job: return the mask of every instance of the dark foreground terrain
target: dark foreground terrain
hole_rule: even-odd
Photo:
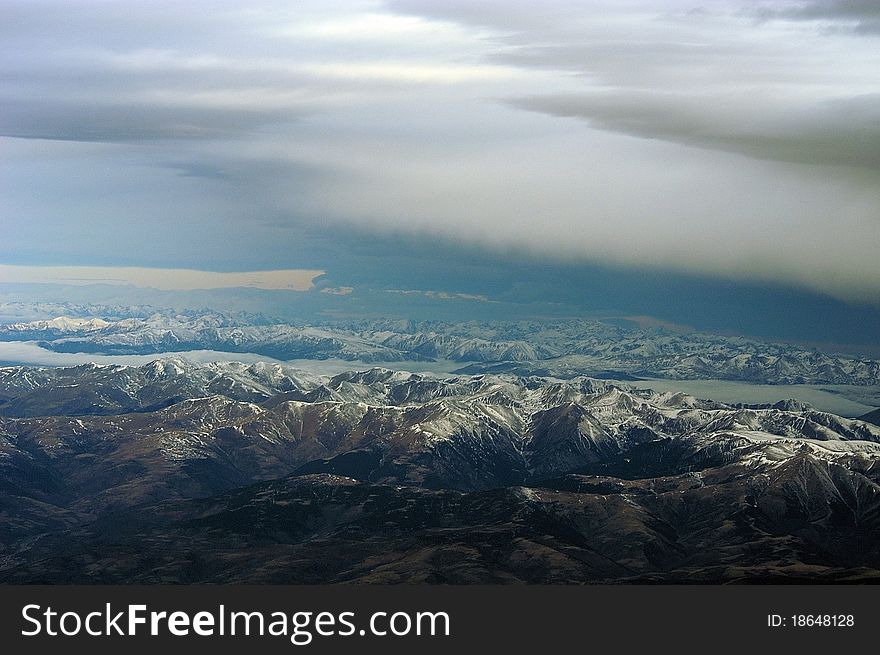
[[[443,380],[380,369],[322,379],[272,364],[195,366],[181,360],[162,360],[143,367],[85,365],[69,369],[0,368],[0,583],[334,583],[835,582],[880,581],[880,426],[819,412],[794,401],[769,406],[735,407],[682,395],[634,389],[586,378],[561,381],[508,375],[461,376]]]

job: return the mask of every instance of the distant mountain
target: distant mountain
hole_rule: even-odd
[[[582,375],[633,381],[646,376],[679,379],[718,379],[770,384],[825,384],[880,385],[880,362],[753,340],[692,333],[684,334],[584,320],[534,322],[460,323],[381,321],[319,325],[292,325],[272,322],[262,317],[191,312],[183,314],[165,311],[142,316],[113,319],[105,317],[73,318],[61,316],[46,320],[0,325],[0,341],[34,341],[46,349],[64,353],[149,354],[205,349],[236,353],[252,353],[280,360],[309,359],[317,360],[336,359],[372,363],[447,360],[462,363],[458,371],[464,374],[505,373],[572,378]]]
[[[308,391],[318,385],[317,378],[306,373],[273,364],[261,363],[247,365],[236,363],[197,366],[183,359],[156,360],[143,367],[87,364],[70,368],[44,368],[12,367],[0,368],[0,416],[20,417],[50,415],[80,416],[94,414],[103,415],[154,411],[183,400],[221,394],[232,400],[259,402],[280,393],[299,394],[305,399]]]
[[[461,376],[441,379],[379,368],[322,378],[275,365],[218,364],[199,367],[173,358],[141,367],[85,366],[63,369],[0,368],[0,582],[570,582],[784,580],[842,581],[880,578],[880,427],[787,403],[759,408],[731,406],[679,393],[658,393],[583,377],[565,381],[507,375]]]

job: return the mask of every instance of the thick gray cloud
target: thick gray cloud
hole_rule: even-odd
[[[871,32],[878,16],[878,3],[843,0],[836,2],[705,3],[677,2],[558,2],[551,8],[530,3],[392,0],[393,9],[495,30],[493,62],[559,74],[580,88],[498,98],[510,106],[562,118],[581,119],[591,128],[694,149],[744,155],[755,162],[730,160],[692,151],[668,149],[671,166],[690,171],[690,193],[671,183],[659,194],[658,213],[648,225],[634,206],[621,213],[592,206],[622,230],[639,224],[663,254],[631,247],[632,259],[665,261],[679,257],[679,266],[798,281],[834,294],[879,302],[880,284],[871,269],[870,256],[855,240],[880,237],[880,79],[880,51]],[[664,175],[656,169],[649,171],[650,153],[664,148],[643,145],[643,167],[634,162],[625,170],[636,188],[653,188],[652,181]],[[722,240],[735,255],[727,262],[727,252],[713,262],[702,261],[698,251],[712,252]],[[669,228],[688,239],[690,254],[667,243]],[[696,211],[714,225],[698,228],[692,217]],[[813,195],[818,187],[834,195],[833,202]],[[603,153],[593,155],[598,168],[608,170]],[[611,182],[599,204],[613,195]],[[626,245],[607,244],[606,254]],[[759,161],[794,165],[768,167]],[[759,181],[769,174],[774,184]]]
[[[332,268],[332,261],[318,263],[306,235],[314,225],[412,233],[544,258],[632,265],[794,285],[880,305],[880,276],[874,247],[880,240],[880,61],[870,4],[851,3],[631,2],[430,2],[426,0],[222,3],[180,2],[122,3],[0,0],[0,186],[0,260],[18,263],[269,268]]]
[[[766,17],[772,17],[779,16],[791,19],[813,21],[829,21],[837,28],[843,27],[852,29],[857,32],[868,34],[880,34],[880,4],[872,0],[811,0],[806,2],[788,3],[789,6],[779,9],[771,6],[762,8],[761,14]]]
[[[0,77],[0,134],[5,136],[83,141],[135,141],[161,139],[212,139],[235,138],[266,125],[295,121],[321,105],[322,97],[334,93],[320,78],[296,67],[297,48],[287,47],[267,58],[256,45],[262,29],[270,28],[272,11],[262,18],[250,21],[231,5],[215,7],[210,3],[120,3],[86,2],[69,5],[40,1],[3,3],[0,51],[4,64]]]
[[[647,138],[661,139],[699,147],[742,153],[756,158],[807,164],[857,167],[880,172],[880,93],[824,102],[795,114],[786,112],[782,103],[775,112],[730,112],[728,107],[714,112],[706,110],[706,102],[748,105],[748,96],[709,99],[656,92],[633,91],[628,93],[620,93],[554,96],[550,95],[516,98],[509,101],[512,106],[562,117],[581,118],[600,128]]]
[[[880,16],[880,3],[853,1],[752,4],[718,3],[707,9],[680,3],[659,2],[625,3],[617,9],[610,3],[597,3],[590,14],[565,3],[557,14],[518,4],[519,10],[506,15],[500,5],[477,3],[427,3],[410,0],[394,0],[393,7],[486,25],[491,23],[510,32],[503,38],[508,47],[493,55],[501,63],[574,73],[587,81],[578,93],[534,95],[508,99],[512,106],[559,116],[581,118],[602,129],[745,154],[764,159],[811,164],[827,164],[880,169],[880,98],[875,81],[880,55],[875,41],[863,42],[790,26],[790,21],[822,21],[822,28],[855,26],[866,33]]]

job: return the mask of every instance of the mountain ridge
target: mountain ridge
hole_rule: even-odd
[[[280,360],[310,359],[317,360],[336,359],[369,363],[450,361],[462,364],[456,372],[464,374],[501,373],[571,378],[586,374],[602,378],[632,379],[658,377],[673,379],[718,379],[768,384],[825,384],[880,385],[880,361],[742,338],[631,327],[594,320],[575,320],[462,323],[380,321],[338,322],[316,325],[275,323],[263,317],[216,314],[212,312],[154,312],[146,316],[71,318],[61,316],[54,319],[0,325],[0,341],[29,341],[53,352],[120,355],[137,355],[204,350],[256,354]]]
[[[83,366],[66,369],[0,369],[0,462],[4,527],[0,532],[0,582],[589,582],[870,580],[880,573],[880,535],[880,427],[790,403],[751,408],[701,400],[687,394],[644,390],[583,377],[567,381],[506,375],[435,377],[377,368],[329,376],[308,376],[279,365],[195,365],[172,358],[137,367]],[[75,416],[48,412],[15,417],[2,414],[22,394],[40,408],[40,394],[60,387],[79,397],[107,399],[106,411]],[[90,394],[73,385],[125,388],[124,380],[139,411],[128,411],[110,394]],[[157,409],[143,406],[160,391],[172,401]],[[70,411],[67,400],[55,409]]]

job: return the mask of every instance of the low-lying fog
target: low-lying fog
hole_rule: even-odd
[[[325,375],[332,375],[351,370],[363,370],[379,366],[390,369],[446,375],[463,366],[462,362],[443,360],[435,362],[367,362],[336,359],[283,361],[252,353],[238,353],[209,350],[198,350],[137,355],[103,355],[91,353],[59,353],[44,349],[32,341],[20,342],[0,342],[0,365],[73,366],[84,363],[142,365],[159,358],[177,357],[198,363],[233,361],[249,363],[264,361],[275,362]],[[795,399],[808,403],[817,409],[848,417],[860,416],[880,406],[880,387],[848,385],[771,385],[719,380],[677,380],[652,378],[628,383],[635,387],[650,388],[660,391],[678,391],[727,403],[771,403],[786,399]]]

